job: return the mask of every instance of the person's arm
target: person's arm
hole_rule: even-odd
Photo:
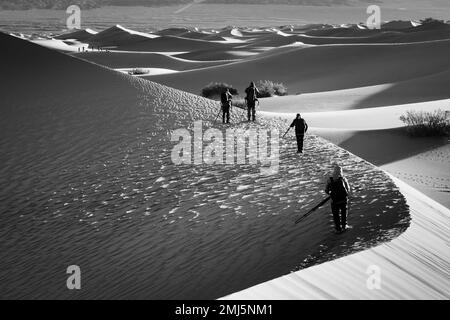
[[[345,177],[343,178],[345,189],[346,187],[347,193],[349,196],[351,193],[351,189],[347,179]]]
[[[308,130],[308,125],[305,120],[305,134]]]
[[[328,196],[329,195],[331,191],[330,185],[331,181],[332,180],[328,179],[327,182],[325,190],[325,192]]]
[[[291,128],[295,126],[296,119],[294,119],[294,120],[290,126]]]

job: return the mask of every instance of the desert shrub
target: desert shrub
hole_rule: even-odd
[[[287,89],[285,85],[281,83],[276,83],[272,81],[268,80],[261,80],[256,83],[256,86],[260,92],[258,96],[262,98],[267,97],[271,97],[275,95],[279,96],[283,96],[288,94]]]
[[[284,96],[288,94],[287,88],[284,84],[280,83],[274,83],[274,86],[275,94],[279,96]]]
[[[131,75],[141,75],[148,74],[149,72],[149,70],[140,68],[135,68],[131,70],[128,73]]]
[[[237,89],[233,88],[231,85],[224,83],[215,82],[211,82],[206,86],[202,89],[202,96],[207,98],[214,99],[220,98],[220,96],[224,90],[229,89],[231,94],[233,95],[237,95],[238,93]]]
[[[406,129],[409,134],[413,136],[442,136],[449,135],[450,131],[450,123],[448,117],[448,112],[439,109],[431,112],[417,111],[407,111],[405,115],[400,116],[400,120],[406,124]]]
[[[233,107],[237,107],[239,108],[246,109],[247,107],[245,99],[241,98],[237,98],[239,99],[233,99],[232,103]]]

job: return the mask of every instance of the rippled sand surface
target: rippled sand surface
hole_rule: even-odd
[[[175,143],[170,141],[170,131],[179,128],[191,128],[194,120],[205,119],[204,127],[211,127],[218,107],[214,102],[144,80],[128,77],[0,34],[0,42],[11,49],[0,53],[0,60],[8,62],[4,75],[13,84],[4,97],[0,122],[0,161],[0,298],[193,298],[217,298],[304,267],[364,249],[395,237],[408,227],[409,215],[404,199],[391,180],[381,171],[357,157],[316,136],[307,136],[305,155],[297,156],[293,138],[280,139],[280,166],[278,174],[270,176],[260,175],[260,167],[252,165],[173,165],[170,155]],[[298,225],[293,224],[296,218],[323,198],[323,182],[334,160],[342,163],[354,189],[349,220],[354,228],[341,235],[334,235],[328,207],[323,208]],[[73,264],[81,266],[82,290],[72,291],[66,289],[66,267]],[[283,133],[288,123],[278,119],[263,118],[255,127],[260,128],[277,128]],[[231,128],[248,129],[239,110],[233,114]]]

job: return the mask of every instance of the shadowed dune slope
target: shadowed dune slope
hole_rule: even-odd
[[[152,40],[145,36],[138,34],[132,34],[121,27],[117,25],[102,31],[92,36],[85,40],[88,43],[93,46],[108,47],[120,48],[123,46],[129,46],[137,43],[141,43],[147,40]]]
[[[224,49],[224,50],[229,47],[226,44],[218,43],[202,40],[194,39],[190,39],[173,36],[160,36],[162,37],[151,39],[146,39],[138,43],[125,43],[119,47],[121,50],[140,51],[165,52],[177,52],[205,50]]]
[[[229,83],[242,90],[247,86],[250,80],[269,79],[273,81],[283,82],[288,87],[290,94],[326,91],[342,89],[403,81],[444,71],[450,69],[450,40],[425,43],[421,43],[394,45],[334,45],[303,48],[265,57],[252,59],[231,64],[176,74],[153,76],[151,80],[193,93],[199,93],[205,84],[211,81],[221,81]]]
[[[188,70],[214,66],[227,63],[226,61],[191,61],[173,58],[173,57],[161,54],[152,53],[114,52],[85,52],[81,53],[75,53],[74,56],[86,60],[105,66],[112,68],[148,67],[157,68],[163,68],[175,70]]]
[[[345,110],[378,107],[441,100],[450,98],[450,70],[447,71],[395,83],[348,89],[325,92],[310,93],[306,94],[267,98],[260,100],[261,110],[273,112],[307,112]]]
[[[75,39],[79,41],[86,41],[93,37],[95,33],[88,32],[88,30],[78,30],[76,31],[60,35],[54,38],[57,39],[65,40],[68,39]]]
[[[214,33],[208,33],[191,30],[187,28],[167,28],[169,29],[164,29],[153,33],[158,35],[165,36],[175,36],[184,38],[193,39],[212,41],[223,41],[222,37]]]
[[[273,175],[261,174],[260,167],[247,162],[240,165],[173,165],[171,131],[181,128],[191,131],[194,120],[204,119],[204,129],[211,127],[218,105],[213,101],[116,72],[0,33],[0,44],[9,49],[0,51],[0,60],[5,62],[1,79],[7,79],[7,91],[2,93],[0,127],[0,213],[0,298],[150,298],[209,299],[216,298],[283,275],[294,269],[305,267],[361,250],[396,237],[408,227],[409,217],[404,198],[386,174],[363,160],[316,136],[308,136],[305,158],[292,152],[294,142],[288,139],[281,140],[279,171]],[[341,237],[332,233],[331,216],[316,215],[304,224],[294,225],[295,218],[323,198],[323,181],[333,159],[343,164],[354,189],[352,230]],[[73,264],[79,265],[84,275],[83,289],[75,292],[66,289],[66,267]],[[288,124],[283,120],[260,118],[260,128],[283,130]],[[247,124],[240,123],[239,115],[233,114],[231,129],[241,140]]]

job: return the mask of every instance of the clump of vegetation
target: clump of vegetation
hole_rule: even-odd
[[[407,111],[405,115],[400,116],[400,120],[406,124],[406,129],[408,133],[412,136],[448,136],[450,133],[450,111],[444,111],[439,109],[431,112],[419,111]]]
[[[265,97],[280,96],[284,96],[288,94],[288,92],[286,86],[282,83],[278,83],[268,80],[261,80],[256,83],[256,87],[257,87],[260,93],[259,93],[258,97],[264,98]]]
[[[130,75],[144,75],[149,73],[149,70],[140,68],[135,68],[131,70],[127,73]]]
[[[242,98],[236,98],[238,99],[233,99],[232,101],[232,105],[233,107],[237,107],[242,109],[246,109],[247,107],[246,100]]]
[[[231,85],[224,83],[215,82],[211,82],[206,86],[202,89],[202,96],[207,98],[214,99],[220,99],[220,95],[227,89],[229,89],[231,94],[233,95],[237,95],[238,93],[237,89],[233,88]]]

